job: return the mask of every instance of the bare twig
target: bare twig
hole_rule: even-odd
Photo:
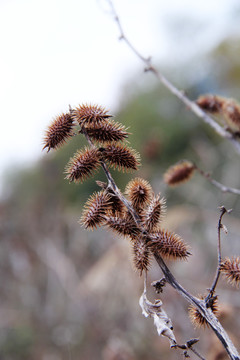
[[[198,339],[192,339],[188,341],[187,340],[186,344],[182,345],[177,344],[175,347],[177,347],[186,351],[184,351],[184,356],[186,357],[190,357],[189,356],[187,352],[187,350],[191,350],[194,354],[202,360],[205,360],[205,358],[201,356],[198,352],[193,346],[195,344],[200,340]]]
[[[235,148],[235,149],[240,155],[240,144],[233,134],[226,130],[221,126],[211,117],[206,113],[193,101],[188,98],[183,91],[180,90],[161,73],[153,66],[152,62],[151,57],[144,57],[133,45],[125,34],[120,20],[112,0],[106,0],[109,4],[111,11],[113,17],[116,22],[119,29],[120,35],[120,40],[124,40],[127,45],[133,52],[145,65],[145,71],[149,71],[153,73],[162,84],[174,95],[182,102],[186,105],[189,110],[193,112],[196,116],[200,118],[217,132],[221,136],[229,140]]]
[[[210,174],[205,172],[199,168],[195,165],[194,165],[196,170],[197,170],[199,174],[200,174],[212,184],[216,187],[218,188],[223,192],[227,192],[232,193],[236,195],[240,195],[240,190],[235,188],[229,187],[226,186],[211,178]]]
[[[220,267],[222,258],[221,251],[221,229],[223,228],[222,221],[222,217],[223,217],[225,213],[229,213],[232,211],[230,210],[225,210],[227,209],[223,206],[221,206],[220,209],[220,216],[219,218],[217,230],[218,230],[218,264],[214,280],[210,290],[209,289],[209,294],[206,299],[206,302],[211,298],[213,297],[219,278],[220,274]]]
[[[192,346],[191,345],[190,349],[194,354],[202,360],[206,360],[205,359],[204,357],[201,356],[203,355],[199,354],[199,352]]]

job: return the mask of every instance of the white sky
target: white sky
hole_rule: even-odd
[[[46,127],[54,116],[68,108],[68,104],[75,105],[86,102],[99,103],[114,112],[123,87],[127,79],[143,67],[141,63],[124,43],[118,41],[119,32],[111,17],[105,0],[0,0],[0,103],[1,125],[0,158],[0,182],[6,167],[27,163],[41,156],[42,138]],[[199,2],[188,0],[113,0],[127,35],[137,48],[146,56],[151,55],[157,60],[162,59],[175,61],[182,53],[182,45],[186,49],[185,54],[193,53],[203,46],[209,46],[230,31],[232,31],[233,23],[229,24],[229,17],[239,0],[211,0]],[[192,27],[196,23],[196,32],[193,40],[186,21],[186,27],[180,27],[180,31],[169,31],[169,25],[179,18],[182,22],[183,17],[187,19]]]

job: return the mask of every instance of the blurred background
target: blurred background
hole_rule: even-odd
[[[232,216],[225,216],[224,223],[228,228],[228,235],[222,235],[223,256],[240,255],[240,200],[236,195],[222,193],[196,174],[190,182],[175,189],[168,189],[163,182],[163,173],[171,165],[182,158],[194,161],[217,180],[229,186],[240,188],[239,156],[229,142],[222,139],[193,115],[157,82],[151,73],[144,73],[143,64],[119,38],[119,33],[110,11],[107,1],[87,0],[0,0],[1,91],[0,197],[0,359],[50,360],[75,359],[131,360],[180,359],[180,351],[170,350],[167,339],[158,337],[152,319],[143,318],[138,302],[143,286],[142,281],[132,269],[131,250],[127,241],[103,229],[93,232],[84,231],[78,223],[85,200],[97,189],[95,179],[104,180],[104,176],[100,171],[94,178],[80,185],[70,184],[64,179],[63,171],[69,159],[85,142],[78,136],[56,152],[42,153],[42,141],[45,129],[54,116],[79,104],[87,102],[100,104],[108,108],[118,121],[130,128],[129,143],[141,154],[142,166],[137,173],[125,175],[114,171],[114,178],[123,191],[131,176],[140,176],[150,181],[155,191],[166,197],[168,209],[163,226],[178,233],[191,247],[192,255],[188,262],[169,264],[180,283],[195,295],[204,294],[211,284],[216,268],[218,206],[233,208]],[[117,0],[113,1],[127,36],[144,56],[151,55],[155,66],[192,99],[204,93],[212,93],[240,99],[240,5],[238,0],[209,0],[207,4],[192,1]],[[178,343],[184,343],[195,336],[201,338],[197,348],[208,359],[224,359],[225,355],[221,345],[209,329],[197,330],[191,325],[187,314],[188,304],[167,285],[161,297],[165,309],[172,320]],[[240,338],[240,310],[239,291],[220,280],[218,288],[221,321],[237,346]],[[154,262],[149,277],[149,298],[153,301],[156,296],[150,286],[151,281],[161,278],[162,274]]]

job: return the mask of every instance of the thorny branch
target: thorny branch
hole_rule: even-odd
[[[222,343],[229,356],[231,360],[240,360],[240,357],[237,350],[228,336],[228,335],[215,316],[209,308],[207,308],[205,301],[197,298],[192,295],[178,283],[174,276],[169,269],[161,256],[157,255],[154,255],[155,258],[165,277],[167,282],[189,302],[193,305],[198,308],[198,309],[209,325],[212,328],[216,335]],[[117,186],[104,160],[102,160],[101,163],[102,168],[107,178],[108,182],[108,188],[112,190],[116,196],[121,200],[133,217],[138,227],[144,236],[148,234],[141,224],[140,218],[132,206],[129,202],[123,195],[120,190]],[[87,140],[91,146],[95,146],[87,134],[83,127],[81,129],[81,133],[84,134]]]
[[[217,132],[221,136],[229,140],[235,148],[235,149],[240,155],[240,143],[234,136],[231,132],[227,131],[221,126],[211,117],[206,113],[193,101],[188,98],[184,92],[180,90],[171,82],[160,72],[159,72],[155,66],[153,66],[151,57],[144,57],[133,45],[125,34],[120,20],[117,12],[112,1],[113,0],[106,0],[109,4],[113,17],[116,22],[119,29],[120,35],[119,39],[124,41],[127,45],[133,52],[145,65],[145,71],[149,71],[153,73],[160,82],[174,95],[182,102],[184,103],[189,110],[193,112],[196,116],[200,118]]]

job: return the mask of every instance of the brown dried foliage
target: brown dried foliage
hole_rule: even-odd
[[[181,162],[176,164],[172,166],[166,171],[164,175],[164,182],[170,186],[176,186],[181,184],[189,180],[192,176],[194,172],[195,168],[194,164],[189,161],[183,161]]]
[[[49,153],[50,149],[54,149],[58,148],[62,145],[72,136],[73,136],[73,131],[74,123],[70,113],[62,113],[62,114],[56,117],[50,125],[47,130],[45,134],[44,141],[44,145],[43,149],[47,148]]]
[[[206,320],[195,306],[191,305],[190,304],[188,312],[190,319],[192,323],[196,328],[208,326],[208,324]],[[214,296],[210,298],[206,304],[206,307],[211,309],[215,316],[218,316],[219,311],[218,302],[218,297],[216,296]],[[203,300],[206,299],[206,295],[199,295],[198,297]]]
[[[231,284],[236,286],[239,287],[240,281],[240,257],[232,257],[232,259],[231,259],[228,257],[226,257],[221,263],[220,267],[220,271],[223,273],[226,278]]]
[[[119,144],[110,144],[105,147],[100,149],[102,153],[103,159],[108,161],[109,165],[115,169],[118,168],[118,170],[122,171],[137,170],[137,169],[140,164],[140,158],[138,153],[134,150],[130,148],[125,145]]]
[[[153,195],[153,191],[151,186],[146,180],[139,178],[135,178],[128,183],[126,187],[125,192],[131,202],[132,205],[136,210],[143,209],[143,207],[149,203]]]
[[[101,191],[96,193],[95,193],[89,198],[84,207],[84,209],[80,222],[86,229],[92,229],[92,230],[98,226],[103,224],[105,220],[105,215],[111,203],[110,199],[108,195],[105,191]]]
[[[106,121],[107,119],[111,117],[111,115],[107,114],[107,110],[100,106],[96,105],[86,104],[82,104],[84,105],[80,105],[73,110],[73,116],[74,118],[79,124],[81,126],[95,125],[100,124]]]
[[[67,174],[66,179],[67,179],[71,182],[73,181],[77,183],[77,182],[81,182],[83,181],[94,173],[100,165],[100,155],[99,151],[95,148],[94,147],[90,148],[86,147],[85,148],[84,150],[80,150],[72,157],[67,165],[65,172]]]
[[[143,213],[143,223],[148,232],[153,232],[159,230],[159,227],[163,217],[165,215],[166,209],[166,203],[165,199],[160,197],[160,193],[159,195],[153,197],[148,207]]]
[[[149,234],[150,243],[149,244],[153,253],[161,256],[168,259],[172,259],[174,260],[181,259],[186,260],[187,258],[190,254],[188,250],[188,247],[179,235],[176,234],[167,230],[161,230],[155,233]]]

